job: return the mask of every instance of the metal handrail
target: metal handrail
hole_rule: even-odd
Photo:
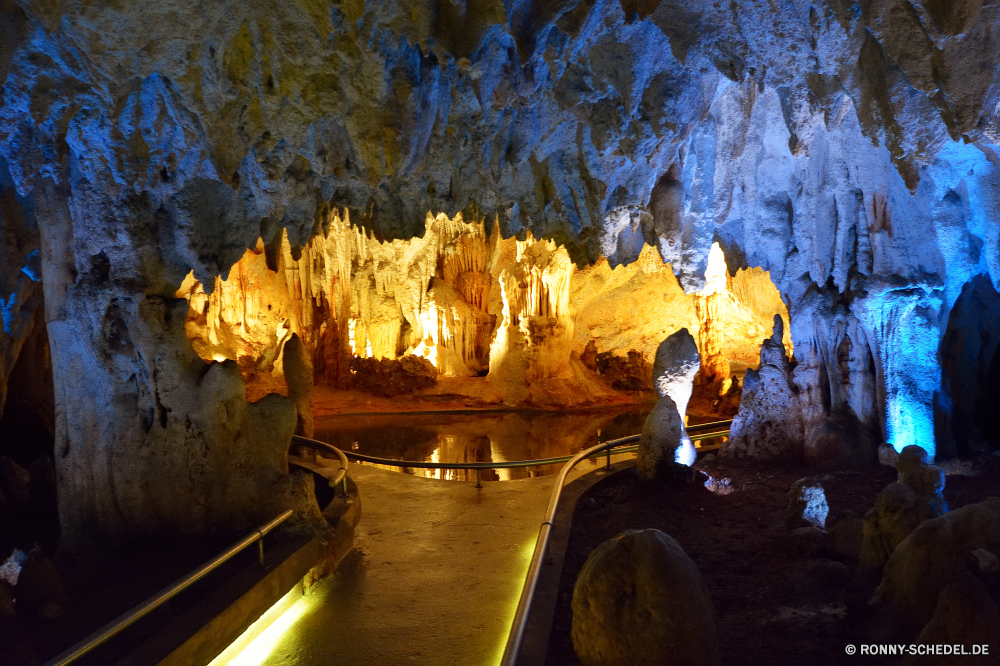
[[[639,440],[642,435],[634,435],[600,444],[577,454],[562,468],[553,488],[547,510],[537,538],[535,547],[501,662],[501,666],[515,666],[523,641],[528,619],[544,557],[547,550],[556,511],[561,495],[562,488],[569,473],[578,463],[587,458],[610,450]],[[728,428],[722,433],[707,433],[689,437],[692,441],[729,434]],[[717,425],[725,422],[703,425]]]
[[[349,462],[343,451],[325,442],[301,436],[293,435],[292,441],[297,444],[315,449],[322,449],[333,452],[340,458],[341,466],[336,472],[334,478],[329,481],[329,486],[333,487],[342,482],[344,486],[343,490],[345,495],[347,494],[347,474]]]
[[[456,463],[439,463],[423,461],[412,461],[384,458],[348,451],[343,453],[348,457],[365,462],[390,466],[420,469],[467,469],[471,470],[517,468],[563,463],[573,460],[577,456],[571,455],[551,458],[515,461],[478,462]],[[728,435],[729,429],[711,432],[695,434],[689,436],[692,442]],[[617,451],[617,453],[625,453],[635,451],[639,447],[631,447]],[[621,439],[636,440],[642,435],[635,435]],[[604,450],[603,447],[598,453]]]
[[[293,511],[288,509],[232,546],[182,579],[169,586],[83,640],[47,662],[43,666],[63,666],[72,662],[89,652],[168,601],[213,571],[254,542],[262,543],[262,537],[293,515]]]
[[[577,454],[563,467],[555,483],[544,519],[539,531],[534,551],[519,601],[502,660],[500,666],[513,666],[516,662],[527,625],[527,621],[535,590],[537,586],[538,577],[548,545],[552,527],[562,488],[569,473],[577,464],[586,458],[613,448],[638,441],[642,435],[635,435],[600,444]]]

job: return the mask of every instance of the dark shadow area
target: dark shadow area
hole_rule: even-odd
[[[940,350],[942,385],[936,412],[938,454],[939,458],[966,457],[989,453],[1000,448],[1000,432],[993,421],[1000,412],[1000,360],[997,353],[1000,346],[1000,296],[987,276],[978,275],[966,284],[952,310]]]

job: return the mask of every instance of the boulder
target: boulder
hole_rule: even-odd
[[[963,572],[976,573],[978,557],[969,555],[980,548],[994,555],[1000,554],[1000,498],[992,497],[980,503],[963,507],[921,523],[897,546],[883,569],[882,581],[876,592],[876,601],[888,604],[898,617],[903,635],[916,635],[934,616],[939,596],[946,586],[956,581]]]
[[[895,467],[898,461],[898,452],[891,446],[887,444],[884,444],[878,447],[878,459],[880,464],[886,466]]]
[[[28,501],[30,496],[30,473],[8,456],[0,456],[0,489],[9,501],[16,503],[24,503]]]
[[[850,560],[859,560],[864,529],[864,521],[859,518],[851,517],[839,521],[828,530],[828,548],[835,554]]]
[[[648,665],[699,666],[720,664],[720,659],[713,607],[697,567],[673,538],[657,530],[629,530],[597,546],[582,568],[574,588],[572,603],[573,616],[571,633],[574,649],[584,666],[621,666]]]
[[[995,646],[1000,645],[1000,614],[993,599],[984,587],[983,583],[969,572],[962,572],[955,576],[954,580],[943,588],[938,597],[933,617],[921,631],[916,642],[922,644],[960,645],[970,652],[973,644],[988,645],[992,654],[982,655],[962,655],[958,657],[937,657],[935,661],[915,656],[908,657],[903,664],[952,663],[968,664],[972,666],[994,666],[1000,663],[1000,657]]]
[[[827,533],[823,530],[813,526],[807,526],[791,530],[786,537],[786,546],[791,556],[809,559],[820,556],[827,549]]]
[[[816,478],[802,478],[795,482],[790,489],[787,496],[786,519],[786,529],[792,530],[803,526],[807,524],[824,530],[829,509],[823,487]]]
[[[637,470],[641,479],[651,480],[664,473],[666,469],[672,467],[683,433],[683,423],[673,400],[669,395],[660,398],[646,419],[643,427],[637,455]]]
[[[898,545],[922,522],[939,515],[928,497],[920,494],[907,484],[896,482],[883,489],[877,498],[874,507],[865,515],[862,540],[859,559],[862,568],[870,570],[880,569],[889,559]]]
[[[804,425],[798,397],[798,390],[792,381],[790,364],[780,338],[773,337],[763,341],[760,353],[760,364],[757,370],[748,369],[744,377],[740,407],[733,421],[729,438],[720,451],[720,456],[728,458],[751,458],[761,460],[796,460],[802,457],[804,449]],[[775,323],[775,336],[781,335],[781,328]]]
[[[68,600],[54,562],[37,549],[30,553],[20,572],[14,592],[20,609],[39,614],[52,620],[63,615]]]

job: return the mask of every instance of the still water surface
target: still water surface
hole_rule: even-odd
[[[339,415],[316,418],[315,437],[345,450],[391,459],[453,463],[515,461],[571,455],[604,441],[639,433],[652,404],[640,404],[573,412],[515,411],[457,412]],[[539,467],[483,470],[483,480],[509,480],[556,473],[562,465],[548,465]],[[406,472],[428,477],[457,480],[475,480],[475,470],[435,470],[406,468]]]

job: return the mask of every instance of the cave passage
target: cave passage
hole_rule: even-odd
[[[655,248],[645,244],[634,263],[612,267],[605,258],[578,268],[563,247],[549,240],[502,238],[497,224],[489,234],[484,223],[427,214],[423,237],[381,243],[350,223],[347,214],[332,213],[323,231],[301,248],[292,248],[284,233],[267,244],[262,239],[207,290],[191,273],[176,293],[190,303],[185,329],[195,351],[206,361],[236,361],[244,377],[249,400],[290,390],[285,370],[285,345],[295,334],[302,340],[310,365],[315,432],[332,443],[372,455],[425,461],[474,462],[550,457],[571,454],[606,438],[637,433],[653,402],[652,364],[658,345],[674,331],[687,327],[697,342],[702,362],[687,417],[695,423],[733,417],[739,406],[742,374],[758,364],[761,342],[771,334],[775,315],[785,322],[783,343],[791,354],[787,309],[768,273],[756,267],[729,271],[718,243],[711,249],[703,289],[687,294]],[[344,416],[405,411],[453,411],[457,409],[543,409],[537,414],[445,418]],[[499,471],[499,479],[553,471]]]

